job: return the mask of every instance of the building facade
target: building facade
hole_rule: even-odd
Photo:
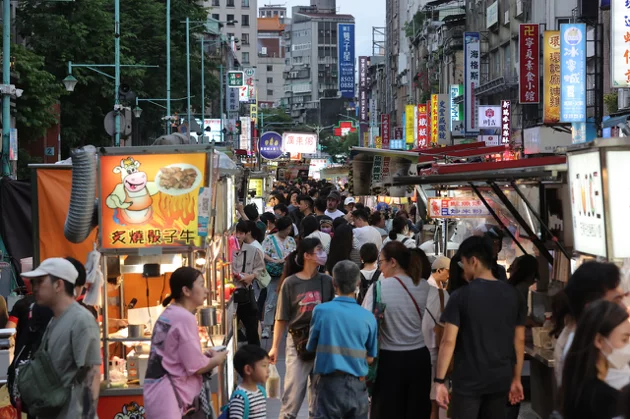
[[[285,26],[281,21],[279,15],[272,17],[258,17],[258,62],[257,71],[258,103],[261,108],[265,108],[276,107],[280,105],[280,101],[283,95],[284,79],[285,54],[284,37]],[[287,14],[283,12],[283,17]]]
[[[338,60],[338,25],[346,23],[354,24],[354,16],[336,13],[336,0],[311,0],[311,6],[293,6],[290,33],[285,38],[288,42],[289,49],[284,76],[285,80],[283,104],[294,118],[302,122],[309,118],[307,113],[318,113],[320,106],[320,98],[335,98],[339,95]]]
[[[274,5],[270,4],[268,5],[260,6],[259,11],[259,18],[269,18],[276,17],[280,19],[281,23],[285,23],[284,21],[287,17],[287,11],[286,7],[279,5]]]
[[[236,56],[243,67],[256,67],[258,62],[257,43],[257,19],[258,15],[257,10],[257,0],[206,0],[203,5],[209,9],[209,16],[223,24],[223,34],[230,39],[234,38],[237,46]]]

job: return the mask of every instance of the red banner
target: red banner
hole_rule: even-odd
[[[390,114],[381,114],[381,126],[382,148],[384,149],[390,149]]]
[[[418,110],[417,114],[418,119],[417,123],[418,129],[417,135],[419,148],[424,148],[428,147],[429,139],[427,107],[426,104],[418,104]]]
[[[520,70],[519,85],[519,102],[522,104],[535,104],[539,103],[539,37],[539,24],[521,24],[519,31]]]
[[[510,101],[506,100],[501,100],[501,113],[502,111],[501,122],[502,126],[501,133],[501,144],[509,144],[511,140],[511,105]]]

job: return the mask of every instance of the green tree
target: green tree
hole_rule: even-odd
[[[44,59],[46,69],[60,82],[67,74],[67,62],[103,64],[114,64],[113,0],[83,0],[75,2],[48,2],[41,0],[21,0],[17,19],[18,31],[26,39],[27,47]],[[121,72],[121,82],[128,84],[140,97],[165,98],[165,74],[166,70],[165,41],[166,14],[164,2],[159,0],[121,0],[121,63],[128,65],[140,64],[159,65],[159,68],[138,68],[122,67]],[[79,82],[73,93],[60,97],[61,106],[62,146],[65,156],[70,148],[86,144],[111,145],[111,140],[103,130],[103,120],[106,114],[113,109],[114,95],[113,80],[88,69],[75,68],[72,72]],[[206,21],[208,11],[194,2],[183,0],[172,0],[171,13],[171,67],[172,81],[171,94],[173,98],[186,97],[186,37],[184,21],[187,16],[192,21]],[[200,107],[200,49],[197,39],[203,28],[199,26],[191,28],[191,94]],[[164,115],[163,109],[144,103],[142,119],[145,136],[156,137],[164,132],[164,123],[160,120]],[[206,60],[206,102],[219,95],[217,81],[210,73],[216,66],[210,60]],[[186,102],[172,102],[172,112],[185,112]]]
[[[322,147],[322,150],[330,155],[333,163],[344,163],[349,159],[351,148],[358,145],[359,134],[355,132],[342,137],[333,136],[331,135],[319,140]]]
[[[262,114],[263,131],[275,131],[281,134],[287,131],[295,131],[297,127],[290,115],[286,113],[284,109],[278,108],[271,108],[267,109],[261,109],[259,112],[259,117],[260,119]]]

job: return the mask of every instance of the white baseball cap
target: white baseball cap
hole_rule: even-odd
[[[344,202],[344,206],[345,205],[355,204],[356,202],[354,198],[352,197],[347,197]]]
[[[436,271],[440,269],[449,269],[450,267],[451,260],[447,257],[443,256],[438,256],[434,261],[432,264],[432,271]]]
[[[36,278],[51,275],[75,285],[78,274],[78,272],[71,262],[63,258],[50,258],[43,261],[35,270],[21,274],[22,277],[29,278]]]

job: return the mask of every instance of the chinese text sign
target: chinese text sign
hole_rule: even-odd
[[[561,61],[560,48],[560,31],[545,31],[543,40],[544,44],[543,56],[544,58],[544,76],[543,80],[544,98],[544,124],[550,124],[559,122],[561,76],[560,65]]]
[[[354,24],[338,24],[338,64],[339,90],[343,98],[353,99],[355,95],[355,28]]]
[[[523,104],[534,104],[539,103],[539,28],[538,24],[521,24],[519,31],[520,70],[519,91],[519,102]]]
[[[467,133],[480,131],[477,125],[475,103],[476,103],[475,88],[480,85],[480,36],[479,32],[465,32],[464,35],[464,82],[464,107],[465,129]]]
[[[560,28],[561,48],[561,92],[560,115],[560,122],[584,122],[586,119],[586,24],[580,23],[573,24],[561,24]]]

